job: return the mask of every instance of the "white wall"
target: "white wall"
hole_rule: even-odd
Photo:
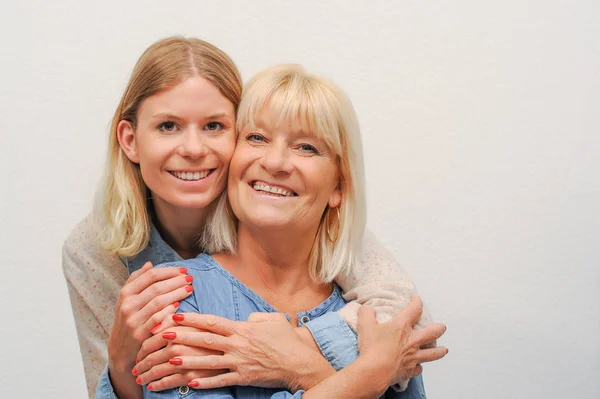
[[[137,57],[151,42],[174,33],[204,38],[228,52],[238,64],[246,79],[262,68],[278,62],[299,62],[332,78],[348,91],[357,108],[363,131],[367,167],[370,226],[411,273],[435,317],[449,326],[443,342],[451,351],[445,360],[425,367],[426,388],[431,398],[597,398],[600,390],[600,270],[599,251],[600,221],[600,122],[600,4],[596,1],[377,1],[255,1],[181,1],[64,1],[3,2],[0,8],[1,61],[0,66],[1,201],[0,244],[4,274],[1,280],[0,385],[3,397],[84,398],[85,386],[74,327],[60,264],[60,245],[74,224],[88,212],[103,162],[109,121]]]

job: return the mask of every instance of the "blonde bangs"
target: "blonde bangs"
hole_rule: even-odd
[[[293,128],[314,135],[321,140],[337,155],[342,155],[342,146],[340,130],[342,116],[339,111],[340,107],[335,94],[336,88],[332,86],[322,78],[310,75],[299,65],[282,65],[259,73],[249,81],[245,89],[239,109],[237,122],[238,132],[244,127],[256,128],[256,120],[260,118],[260,113],[267,109],[271,115],[278,115],[277,126],[283,123],[291,122]]]

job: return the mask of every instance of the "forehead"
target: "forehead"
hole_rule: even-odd
[[[173,112],[178,113],[192,115],[211,113],[225,113],[234,116],[234,105],[220,92],[218,88],[205,78],[199,76],[195,76],[186,79],[172,87],[155,94],[145,99],[140,105],[139,114],[146,113],[154,114],[156,111],[168,109]]]

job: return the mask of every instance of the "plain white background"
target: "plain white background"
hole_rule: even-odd
[[[173,34],[202,37],[225,50],[238,64],[245,80],[262,68],[279,62],[298,62],[333,79],[349,93],[358,112],[363,134],[368,182],[369,226],[410,272],[435,318],[449,325],[442,343],[451,349],[444,361],[426,365],[424,377],[429,398],[597,398],[600,391],[600,180],[600,4],[596,1],[407,1],[205,1],[88,1],[58,1],[3,2],[0,8],[1,61],[0,66],[1,201],[0,250],[2,254],[0,350],[0,385],[3,397],[85,398],[86,393],[78,346],[60,263],[61,244],[72,227],[88,212],[103,164],[109,123],[135,61],[151,42]]]

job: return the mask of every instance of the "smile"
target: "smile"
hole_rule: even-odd
[[[264,192],[276,196],[291,197],[298,196],[298,194],[288,188],[272,185],[263,182],[255,181],[252,182],[252,186],[255,191]]]
[[[197,181],[205,178],[216,169],[209,169],[207,170],[193,172],[179,171],[170,171],[168,172],[180,180],[189,181]]]

